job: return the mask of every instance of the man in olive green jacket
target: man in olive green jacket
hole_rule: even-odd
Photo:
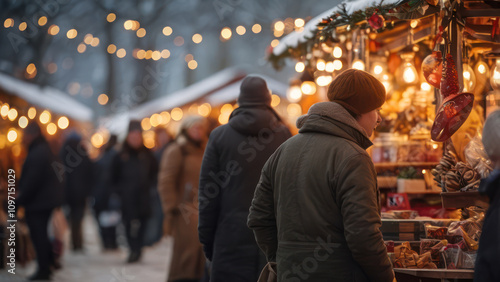
[[[253,231],[258,244],[267,256],[268,261],[277,263],[278,281],[393,281],[394,275],[379,228],[381,224],[379,198],[375,169],[366,149],[372,145],[369,138],[381,119],[377,111],[385,101],[385,87],[369,73],[357,70],[347,70],[338,76],[331,84],[328,91],[329,102],[317,103],[310,108],[308,113],[297,120],[299,134],[289,139],[272,155],[263,168],[250,210],[248,225]]]

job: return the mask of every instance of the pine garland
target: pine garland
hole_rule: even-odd
[[[374,15],[382,16],[385,20],[394,19],[412,19],[419,18],[424,15],[426,10],[429,6],[426,0],[403,0],[399,2],[391,4],[384,4],[384,0],[382,0],[377,4],[362,10],[358,10],[349,15],[345,2],[341,4],[336,12],[329,17],[322,20],[318,25],[314,37],[310,38],[305,42],[294,48],[289,48],[288,51],[276,56],[271,52],[268,59],[276,69],[280,69],[284,64],[283,60],[288,57],[299,59],[307,54],[307,45],[320,43],[330,41],[336,42],[338,40],[334,36],[336,28],[342,26],[347,26],[352,30],[356,28],[367,28],[371,27],[367,21]],[[391,26],[379,28],[376,32],[381,32],[387,28],[391,28]]]

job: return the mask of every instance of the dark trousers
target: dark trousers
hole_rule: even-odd
[[[130,250],[133,252],[140,253],[143,246],[143,240],[146,226],[147,218],[123,218],[123,221],[125,228],[126,235]]]
[[[52,245],[49,239],[48,234],[48,224],[50,217],[52,213],[52,209],[48,210],[35,212],[26,212],[25,216],[26,222],[29,228],[30,236],[32,242],[36,253],[38,268],[38,272],[43,274],[50,273],[50,265],[53,264],[54,258],[52,251]]]
[[[71,238],[73,250],[82,250],[83,248],[83,242],[82,225],[85,207],[84,205],[73,205],[69,207],[70,209],[69,216],[70,220],[71,232]]]

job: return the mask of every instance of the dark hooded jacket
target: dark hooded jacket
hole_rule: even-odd
[[[65,200],[66,204],[73,207],[84,207],[87,199],[90,195],[93,187],[93,181],[94,177],[93,172],[93,165],[86,150],[81,143],[81,136],[72,131],[63,145],[60,152],[60,158],[65,167],[65,184],[64,182]]]
[[[481,181],[479,192],[484,195],[487,195],[490,199],[490,206],[486,214],[481,234],[475,267],[474,277],[474,281],[483,281],[487,282],[492,281],[500,281],[500,269],[498,266],[498,256],[500,253],[500,193],[498,192],[500,189],[500,170],[494,170],[488,178]]]
[[[227,124],[219,127],[212,131],[205,151],[201,170],[199,190],[199,237],[204,249],[206,257],[212,261],[211,281],[257,281],[259,273],[266,262],[256,243],[251,230],[247,227],[246,222],[250,206],[262,167],[268,158],[291,134],[287,127],[282,123],[276,113],[268,105],[259,106],[241,106],[233,112]]]
[[[262,250],[266,253],[268,261],[276,261],[278,281],[380,281],[389,282],[393,280],[393,272],[380,231],[381,221],[380,214],[379,193],[376,181],[376,172],[370,157],[365,150],[372,144],[364,130],[342,106],[333,102],[316,103],[310,108],[309,113],[298,120],[299,134],[286,141],[269,159],[265,165],[253,199],[248,220],[248,226],[253,229],[257,242]]]
[[[16,203],[19,206],[24,206],[27,212],[40,212],[50,210],[63,204],[63,174],[59,174],[62,169],[55,169],[61,166],[54,154],[52,152],[48,143],[44,137],[40,136],[29,145],[28,153],[22,168],[19,184],[19,197]]]

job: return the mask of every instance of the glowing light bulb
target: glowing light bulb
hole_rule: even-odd
[[[324,76],[320,76],[316,79],[316,83],[320,86],[326,86],[331,83],[333,79],[331,75],[322,75]]]
[[[339,58],[342,57],[342,50],[339,46],[335,46],[337,47],[334,47],[333,51],[333,55],[335,58]]]
[[[287,94],[287,99],[292,103],[298,102],[302,98],[302,94],[301,87],[297,86],[292,86],[288,89]]]
[[[403,79],[406,83],[410,84],[415,82],[417,78],[417,73],[416,69],[412,63],[411,62],[408,62],[404,63],[403,75]]]
[[[365,71],[365,66],[364,62],[358,59],[354,61],[352,65],[352,68]]]
[[[490,83],[493,89],[498,90],[500,90],[500,59],[496,59],[496,64],[491,73]]]
[[[295,66],[296,73],[297,72],[303,72],[305,68],[305,64],[302,62],[297,62]]]
[[[333,64],[334,68],[334,70],[341,70],[343,66],[343,65],[342,61],[338,60],[334,60]]]
[[[473,69],[467,64],[463,64],[463,84],[464,86],[463,91],[471,91],[475,88],[476,82],[476,78]]]
[[[300,90],[301,88],[302,93],[306,95],[312,95],[316,93],[316,84],[312,81],[304,81],[301,85]]]
[[[373,69],[373,71],[375,75],[379,75],[383,72],[383,68],[380,64],[376,64]]]
[[[326,64],[324,60],[322,59],[318,59],[317,61],[317,65],[316,65],[318,70],[323,71],[325,70]]]

